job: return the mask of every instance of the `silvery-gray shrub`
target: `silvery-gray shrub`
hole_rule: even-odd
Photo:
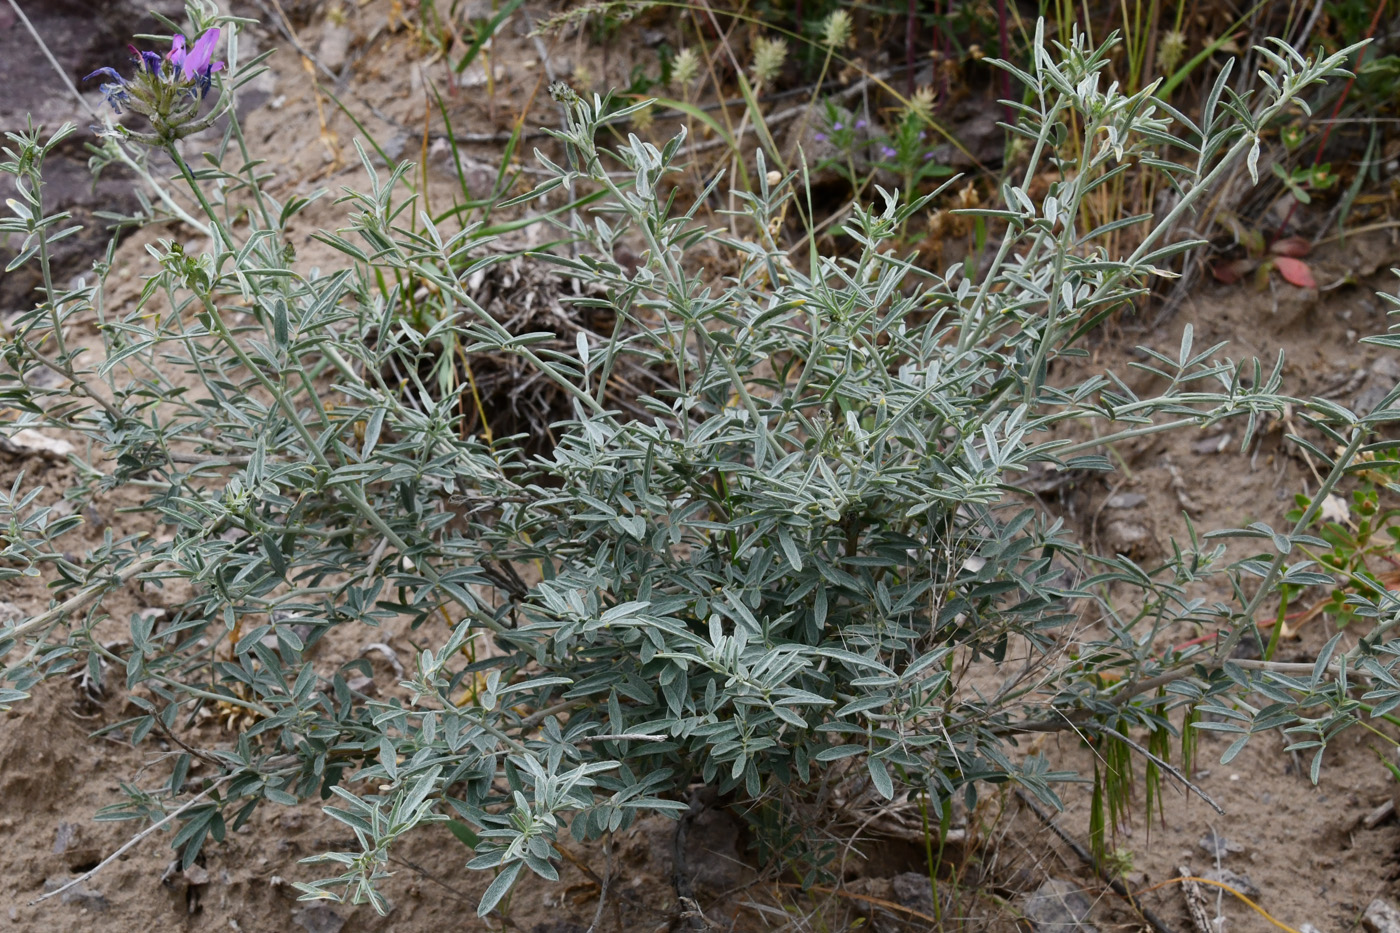
[[[132,741],[176,731],[216,704],[240,714],[236,743],[175,753],[165,786],[131,786],[107,818],[155,818],[185,803],[175,841],[186,865],[258,805],[322,797],[361,848],[319,856],[336,873],[301,890],[388,906],[376,887],[395,839],[425,822],[454,818],[479,840],[469,867],[499,872],[480,906],[490,911],[525,867],[550,879],[558,833],[594,839],[650,811],[684,812],[688,785],[799,806],[833,778],[890,798],[913,791],[938,805],[985,784],[1013,782],[1053,804],[1055,775],[1043,758],[1015,751],[1016,735],[1069,728],[1129,744],[1132,729],[1163,733],[1180,707],[1206,708],[1239,749],[1253,732],[1287,726],[1317,755],[1340,727],[1398,704],[1391,596],[1361,608],[1379,624],[1356,648],[1303,667],[1228,659],[1277,585],[1320,576],[1292,551],[1306,536],[1257,525],[1217,535],[1259,539],[1267,552],[1228,560],[1224,544],[1191,537],[1154,565],[1085,556],[1069,531],[1018,485],[1029,474],[1112,470],[1104,444],[1237,418],[1247,447],[1261,422],[1290,406],[1340,444],[1319,503],[1390,412],[1396,392],[1370,417],[1283,394],[1282,364],[1230,363],[1219,346],[1147,353],[1164,391],[1142,398],[1111,372],[1061,386],[1046,375],[1103,318],[1133,300],[1195,242],[1165,237],[1241,158],[1253,173],[1263,127],[1341,69],[1350,50],[1307,62],[1281,42],[1266,49],[1258,99],[1236,97],[1221,74],[1195,123],[1152,96],[1103,86],[1108,47],[1050,44],[1037,31],[1028,72],[1004,64],[1029,88],[1013,127],[1028,153],[1021,181],[1004,182],[1000,209],[970,211],[1006,230],[986,260],[935,274],[897,252],[899,230],[930,201],[886,193],[852,208],[843,227],[859,249],[839,258],[779,239],[787,217],[811,218],[802,168],[757,161],[759,190],[735,192],[742,209],[726,232],[674,203],[684,134],[659,149],[632,136],[610,153],[596,139],[635,110],[561,89],[563,166],[537,152],[548,180],[512,204],[559,223],[573,246],[528,255],[580,284],[570,302],[613,318],[611,332],[579,331],[566,352],[553,334],[514,334],[473,300],[472,276],[518,257],[480,223],[441,230],[407,191],[405,165],[383,175],[365,158],[370,190],[343,192],[348,228],[316,234],[340,259],[313,271],[296,262],[286,228],[312,199],[275,200],[237,125],[232,89],[257,73],[230,49],[229,130],[204,162],[172,140],[163,146],[203,210],[185,218],[213,244],[202,252],[165,238],[148,250],[158,266],[134,306],[105,301],[113,254],[71,288],[54,283],[47,252],[67,217],[43,201],[43,158],[71,129],[10,135],[3,168],[18,192],[2,229],[26,242],[17,262],[39,263],[46,287],[4,339],[0,402],[23,413],[0,430],[55,426],[85,438],[70,516],[57,517],[25,478],[1,499],[0,578],[36,574],[51,582],[54,608],[0,629],[4,703],[19,703],[41,679],[81,672],[93,684],[120,673],[142,715],[120,724]],[[569,399],[573,412],[544,456],[504,439],[462,438],[463,358],[511,355]],[[371,629],[407,617],[418,650],[399,692],[376,698],[350,689],[365,660],[330,669],[310,651],[333,628]],[[1125,170],[1162,173],[1176,194],[1166,214],[1080,229],[1082,200]],[[60,543],[93,498],[122,487],[140,490],[152,532],[107,538],[78,559]],[[163,621],[135,614],[115,641],[100,598],[120,585],[181,582],[192,596]],[[1225,633],[1214,645],[1158,656],[1155,636],[1185,620]],[[1106,253],[1108,233],[1147,220],[1147,234],[1128,257]],[[97,321],[101,349],[85,354],[62,336],[78,322]],[[128,141],[108,134],[100,158],[147,166]],[[620,412],[609,388],[620,373],[644,389]],[[1198,594],[1212,577],[1225,580],[1236,599],[1209,603]],[[641,243],[636,269],[613,260],[616,245]],[[1026,189],[1048,168],[1059,178],[1038,201]],[[1094,441],[1065,440],[1076,422],[1100,427]],[[1370,680],[1364,706],[1347,691],[1348,678]],[[1071,126],[1081,134],[1075,159],[1060,156]],[[191,751],[213,766],[190,779]],[[179,207],[158,197],[147,220]]]

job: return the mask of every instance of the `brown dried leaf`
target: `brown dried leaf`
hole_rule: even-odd
[[[1256,263],[1253,259],[1236,259],[1216,263],[1211,266],[1211,271],[1214,278],[1225,284],[1236,284],[1255,267]]]
[[[1303,258],[1310,254],[1312,246],[1311,242],[1304,238],[1295,236],[1277,240],[1270,246],[1270,250],[1274,255],[1299,259]]]

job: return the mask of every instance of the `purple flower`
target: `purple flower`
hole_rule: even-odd
[[[112,79],[107,83],[103,83],[99,88],[109,104],[117,114],[123,113],[123,104],[128,98],[126,87],[127,82],[120,74],[110,67],[101,67],[88,75],[82,80],[87,81],[100,75]]]
[[[814,140],[818,142],[825,142],[827,138],[826,134],[820,132],[816,132],[813,136]]]
[[[120,85],[126,85],[125,79],[111,67],[101,67],[83,78],[84,82],[100,75],[109,77],[113,83]]]
[[[855,129],[862,130],[866,128],[868,124],[866,120],[862,118],[857,120],[855,124]]]
[[[894,148],[887,146],[881,146],[880,153],[882,158],[888,160],[892,159],[898,154]]]
[[[173,66],[179,69],[181,77],[186,81],[195,82],[199,89],[201,97],[207,95],[211,84],[211,74],[223,70],[224,62],[213,62],[212,58],[222,33],[218,27],[213,27],[203,33],[196,41],[192,49],[186,50],[184,36],[178,35],[172,39],[172,49],[168,57]]]
[[[842,123],[838,122],[834,122],[832,127],[834,131],[840,131],[844,128]]]

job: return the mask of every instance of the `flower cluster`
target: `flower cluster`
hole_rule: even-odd
[[[952,170],[936,160],[936,150],[929,146],[922,110],[917,105],[907,108],[903,117],[892,129],[870,124],[865,118],[852,115],[827,100],[822,128],[813,134],[814,141],[827,144],[834,153],[821,159],[821,165],[834,168],[856,185],[864,183],[857,176],[856,165],[860,164],[868,170],[882,169],[900,176],[905,191],[912,191],[926,181],[952,174]]]
[[[846,136],[850,136],[847,125],[842,120],[828,120],[831,133],[837,136],[836,142],[838,146],[847,141]],[[854,131],[865,131],[868,127],[868,121],[862,118],[856,118],[851,127]],[[813,134],[814,139],[819,142],[825,142],[832,137],[820,131]]]
[[[109,78],[99,88],[115,112],[120,114],[129,109],[146,117],[157,131],[153,134],[135,133],[123,127],[117,129],[122,135],[154,145],[164,145],[212,125],[215,113],[198,120],[201,104],[211,90],[213,74],[223,70],[225,62],[212,60],[222,34],[218,26],[206,30],[187,50],[184,36],[173,36],[170,52],[164,56],[130,46],[135,73],[128,79],[111,67],[102,67],[87,75],[84,81],[100,77]]]
[[[929,180],[945,177],[953,173],[951,168],[934,159],[935,151],[929,147],[925,121],[918,110],[911,107],[889,135],[880,141],[877,165],[901,176],[906,190],[912,191],[918,186]]]

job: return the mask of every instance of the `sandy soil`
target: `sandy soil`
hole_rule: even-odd
[[[1353,930],[1372,898],[1396,896],[1396,848],[1400,832],[1392,819],[1368,829],[1363,818],[1390,799],[1395,785],[1377,757],[1393,747],[1380,737],[1358,729],[1329,747],[1317,787],[1307,777],[1308,762],[1285,752],[1282,734],[1259,735],[1227,766],[1218,761],[1230,743],[1218,733],[1203,732],[1195,779],[1225,811],[1223,816],[1178,787],[1171,790],[1164,825],[1121,827],[1113,844],[1132,855],[1127,886],[1141,891],[1176,876],[1181,865],[1200,875],[1215,869],[1245,876],[1246,884],[1235,884],[1279,920],[1295,928],[1307,922],[1323,931]],[[1391,237],[1377,236],[1324,246],[1310,259],[1325,284],[1351,274],[1356,282],[1321,293],[1277,283],[1269,292],[1212,283],[1198,289],[1171,320],[1146,332],[1109,332],[1093,361],[1123,373],[1138,344],[1173,353],[1187,324],[1193,325],[1198,348],[1229,340],[1224,356],[1270,360],[1283,348],[1287,391],[1302,398],[1318,394],[1363,411],[1400,379],[1400,363],[1393,355],[1355,344],[1356,336],[1383,332],[1386,314],[1375,290],[1396,291],[1396,277],[1387,270],[1400,258],[1400,249]],[[1263,521],[1282,528],[1296,492],[1318,486],[1312,471],[1293,445],[1283,445],[1277,424],[1247,453],[1240,453],[1241,426],[1224,424],[1212,430],[1157,436],[1119,450],[1131,472],[1064,492],[1058,505],[1103,544],[1148,560],[1185,532],[1185,514],[1203,531]],[[1319,616],[1279,646],[1278,660],[1311,661],[1336,628]],[[1143,904],[1178,929],[1191,928],[1179,886],[1171,884],[1143,896]],[[1081,842],[1088,836],[1090,796],[1087,787],[1065,791],[1066,813],[1056,822]],[[1209,890],[1212,909],[1218,893],[1232,928],[1263,931],[1271,924],[1226,893]],[[1070,736],[1059,736],[1052,759],[1068,767],[1092,768],[1089,750]],[[1085,886],[1100,901],[1097,909],[1129,923],[1121,901],[1101,884]],[[1060,844],[1055,850],[1067,873],[1083,863]],[[1219,857],[1202,840],[1216,833],[1231,844]]]

